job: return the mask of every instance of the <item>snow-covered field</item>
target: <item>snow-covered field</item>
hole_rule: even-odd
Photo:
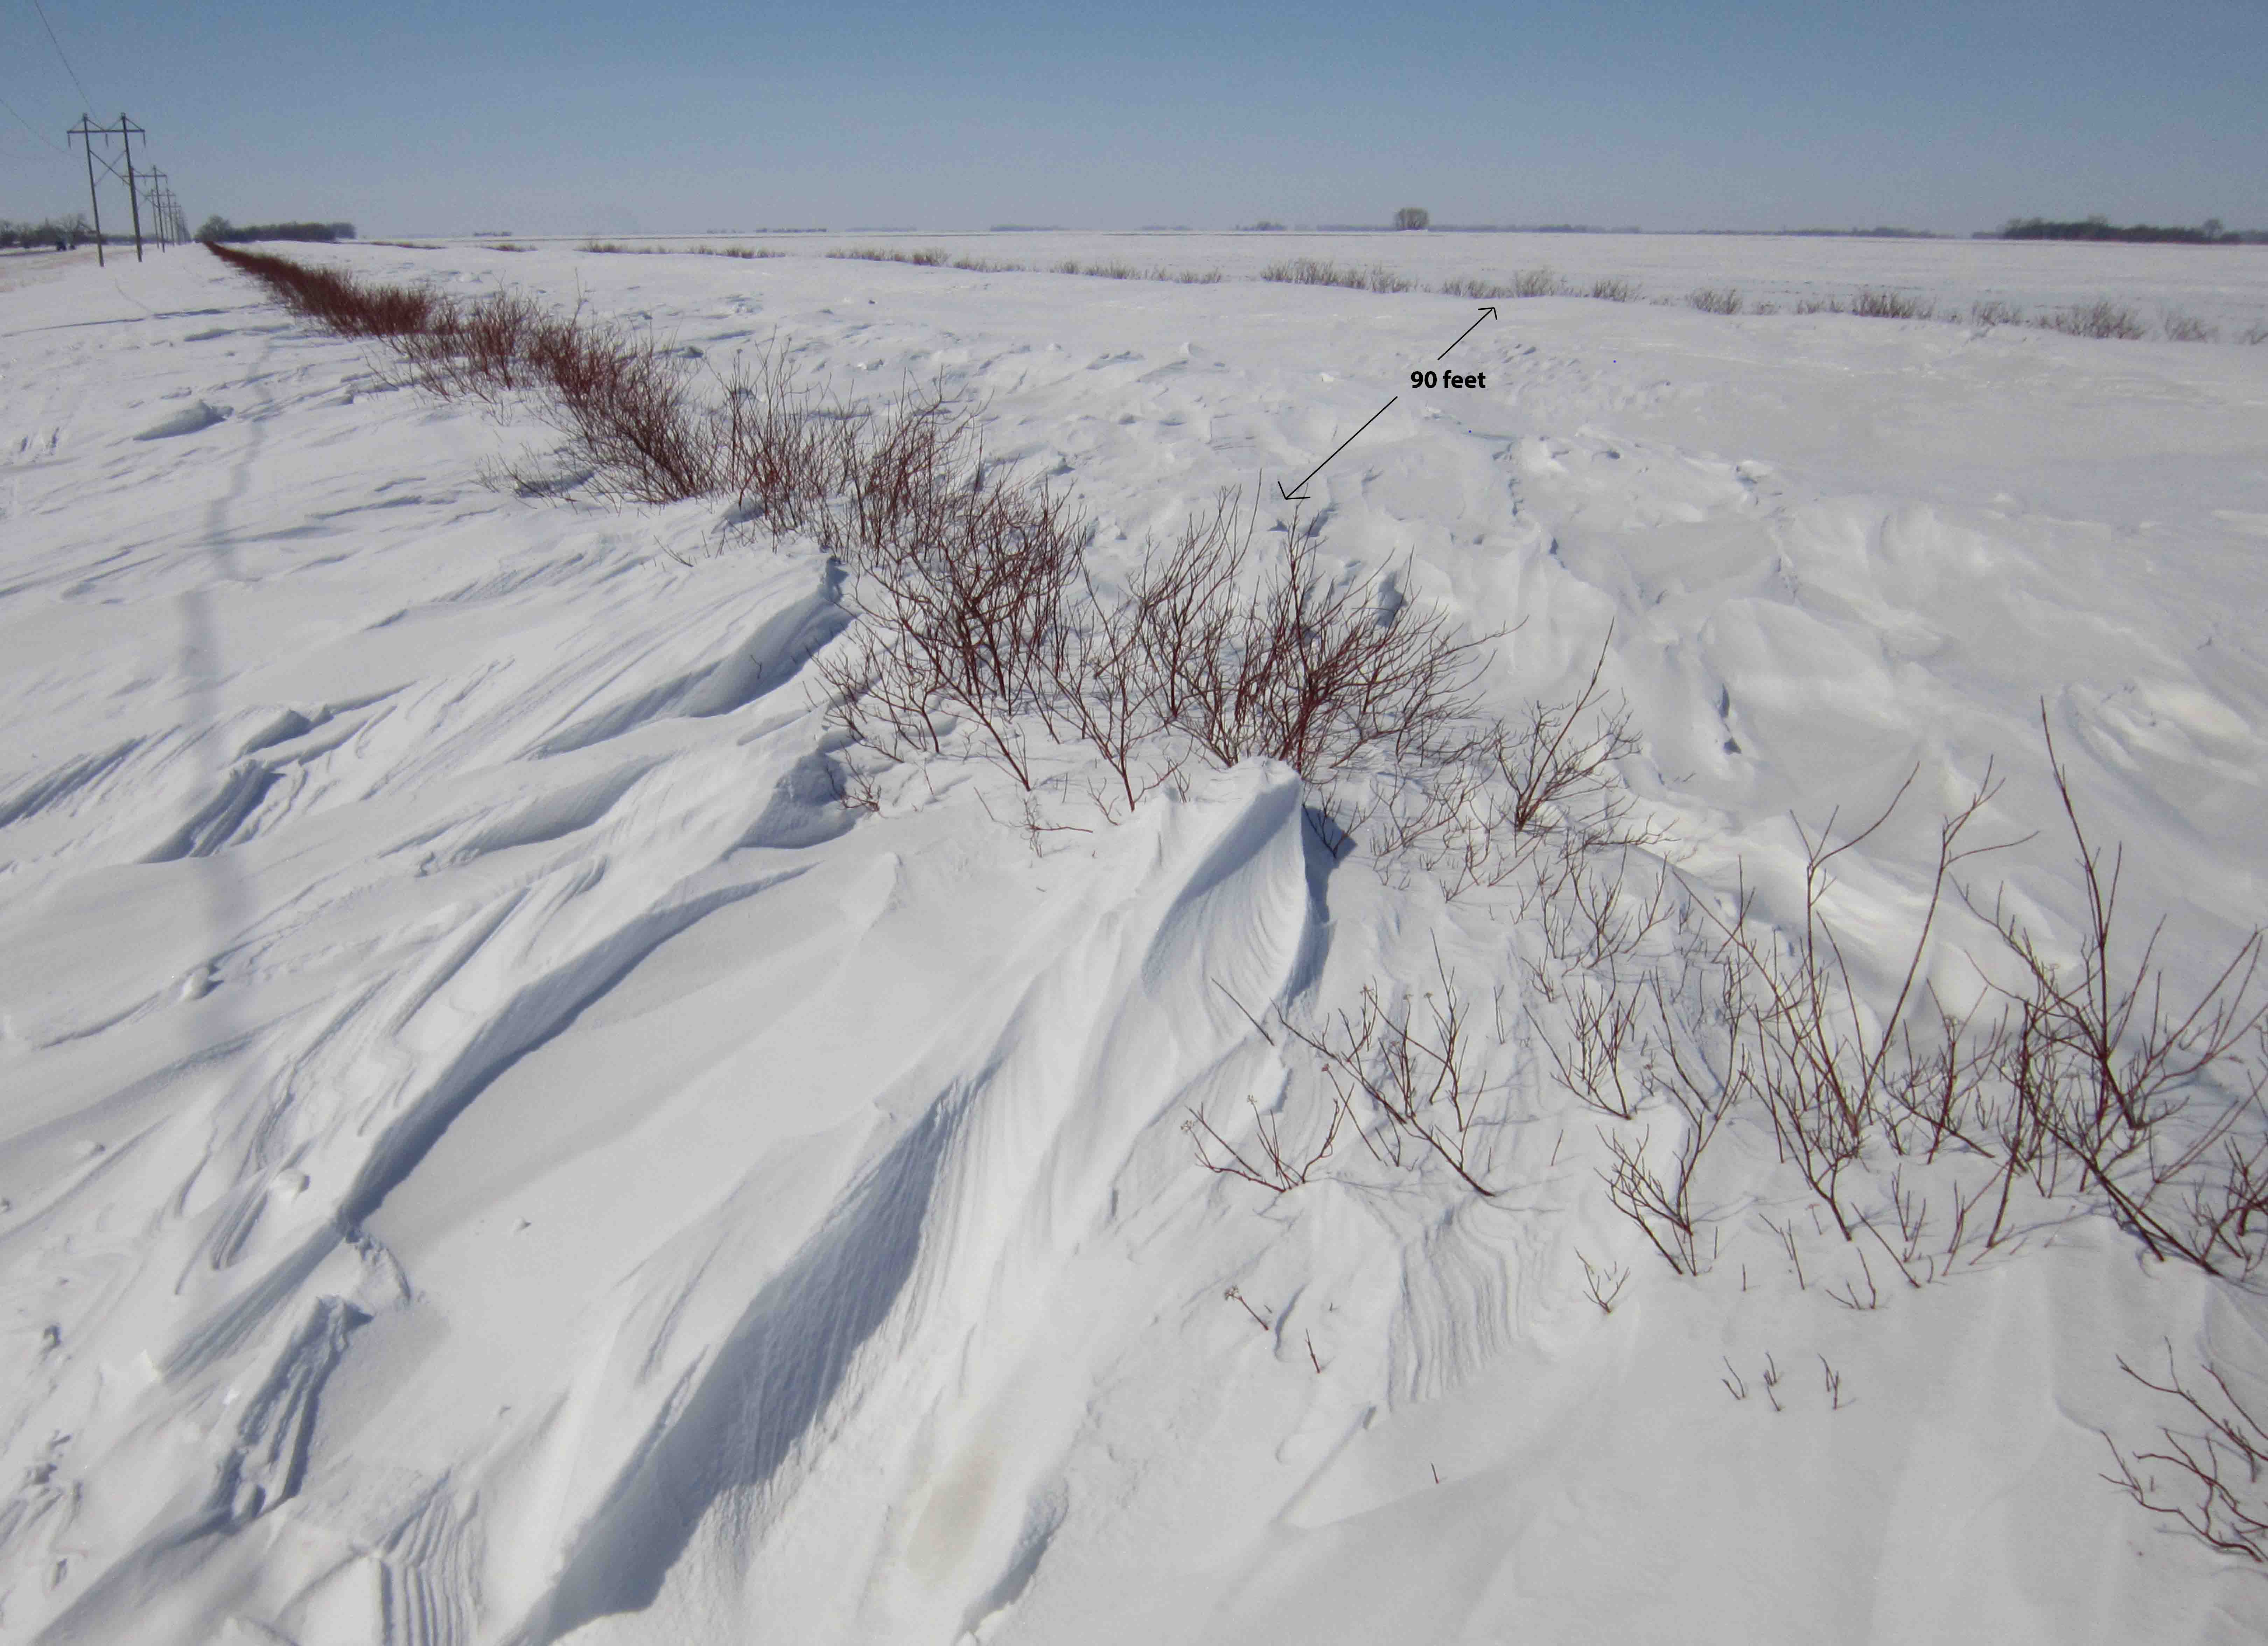
[[[1702,1180],[1706,1274],[1675,1276],[1603,1193],[1609,1122],[1564,1090],[1535,1041],[1535,946],[1509,899],[1445,900],[1426,876],[1322,852],[1283,768],[1213,773],[1114,826],[1065,802],[1037,837],[1004,823],[997,773],[941,761],[868,815],[837,805],[810,658],[847,621],[815,554],[727,532],[715,505],[617,511],[497,480],[544,431],[384,386],[369,351],[292,322],[192,249],[150,260],[8,264],[0,324],[0,1635],[66,1642],[2238,1642],[2268,1628],[2262,1577],[2145,1515],[2099,1476],[2175,1417],[2117,1370],[2213,1360],[2246,1392],[2268,1375],[2268,1307],[2069,1208],[1934,1284],[1861,1269],[1751,1120],[1730,1123]],[[1841,922],[1862,982],[1894,981],[1944,811],[1992,768],[2007,783],[1979,827],[2032,840],[1963,871],[2066,951],[2083,907],[2038,730],[2043,707],[2095,836],[2127,845],[2120,900],[2192,988],[2268,915],[2262,784],[2268,769],[2268,349],[2080,341],[2033,331],[1542,299],[1509,305],[1449,356],[1485,389],[1410,389],[1475,306],[1434,295],[963,273],[796,255],[766,261],[358,247],[295,252],[470,294],[507,284],[653,325],[715,360],[776,335],[845,395],[943,376],[988,402],[991,452],[1067,483],[1096,517],[1105,575],[1222,488],[1297,478],[1393,395],[1400,399],[1314,481],[1326,552],[1504,638],[1490,688],[1506,708],[1578,687],[1600,646],[1644,742],[1622,775],[1698,897],[1755,889],[1759,917],[1789,918],[1808,827],[1907,802],[1843,867]],[[1487,1020],[1489,1197],[1343,1143],[1315,1182],[1282,1196],[1199,1169],[1181,1125],[1192,1107],[1248,1137],[1248,1095],[1297,1121],[1319,1077],[1244,1010],[1316,1018],[1449,974]],[[1712,282],[2005,285],[2029,301],[2139,296],[2043,247],[1731,241]],[[1704,271],[1607,257],[1616,242],[1432,236],[1427,276],[1544,262],[1682,291]],[[2218,319],[2197,279],[2245,279],[2228,312],[2264,309],[2263,253],[2117,247],[2132,280]],[[1936,974],[1959,990],[1983,926],[1960,911]],[[1582,1259],[1631,1270],[1610,1315],[1585,1297]]]
[[[2155,327],[2167,310],[2205,322],[2231,339],[2268,321],[2268,246],[2213,247],[2035,242],[1647,234],[1185,232],[1027,231],[974,234],[898,231],[781,235],[605,237],[605,242],[637,248],[759,247],[803,256],[865,247],[902,254],[941,248],[949,257],[1052,268],[1066,261],[1254,280],[1272,262],[1308,257],[1360,268],[1380,266],[1426,289],[1460,279],[1508,284],[1520,271],[1549,269],[1581,290],[1603,278],[1631,282],[1645,301],[1683,303],[1696,289],[1736,290],[1749,308],[1770,304],[1788,313],[1806,301],[1849,300],[1863,288],[1890,291],[1933,304],[1942,317],[1965,317],[1975,305],[1998,302],[2036,316],[2105,299],[2131,308],[2144,325]],[[580,242],[536,243],[561,250]]]

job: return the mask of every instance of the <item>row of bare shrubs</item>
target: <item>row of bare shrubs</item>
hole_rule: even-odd
[[[283,258],[215,242],[204,242],[208,250],[228,264],[256,278],[293,312],[345,336],[387,341],[416,335],[431,327],[448,305],[437,295],[422,288],[379,285],[333,268],[302,264]]]
[[[445,399],[526,404],[566,438],[559,460],[597,497],[652,505],[715,497],[730,502],[737,517],[813,535],[830,552],[856,555],[858,546],[887,535],[894,515],[914,507],[924,488],[935,492],[968,449],[973,421],[949,413],[942,392],[909,395],[883,415],[840,404],[798,385],[782,349],[763,348],[718,372],[652,333],[583,313],[563,314],[514,290],[461,301],[424,289],[368,282],[346,272],[216,246],[214,253],[261,282],[290,309],[335,332],[385,343],[400,361],[402,381]]]
[[[672,247],[657,246],[633,246],[614,241],[593,239],[583,242],[578,249],[586,254],[640,255],[669,255],[686,254],[722,257],[745,261],[776,259],[787,254],[775,249],[750,247],[747,246]],[[524,250],[530,248],[491,243],[485,249],[504,251]]]
[[[465,302],[260,255],[215,249],[298,312],[345,334],[384,341],[403,363],[406,380],[445,398],[525,400],[567,437],[566,461],[596,496],[646,504],[721,497],[739,519],[807,536],[851,569],[851,600],[870,621],[821,665],[835,713],[852,740],[893,762],[964,750],[990,760],[1029,793],[1068,745],[1092,750],[1108,778],[1092,797],[1115,811],[1174,781],[1194,762],[1226,766],[1255,755],[1285,761],[1317,783],[1353,769],[1426,768],[1470,758],[1488,744],[1475,689],[1486,647],[1368,577],[1334,575],[1296,516],[1278,555],[1256,554],[1259,512],[1225,496],[1144,557],[1122,588],[1105,590],[1086,564],[1092,526],[1060,487],[1008,478],[986,459],[977,408],[952,401],[942,387],[908,392],[883,411],[845,405],[799,386],[778,347],[743,358],[703,392],[699,365],[652,335],[581,314],[560,315],[510,290]]]

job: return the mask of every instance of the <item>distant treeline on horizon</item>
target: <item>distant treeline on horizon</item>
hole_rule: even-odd
[[[1999,230],[1977,237],[2013,239],[2073,240],[2149,244],[2218,244],[2268,243],[2268,231],[2229,231],[2215,218],[2196,228],[2141,224],[2115,226],[2101,215],[2077,221],[2058,221],[2035,217],[2007,220]]]
[[[1422,231],[1433,233],[1611,235],[1656,234],[1693,236],[1850,238],[1935,239],[1955,238],[1939,231],[1890,226],[1831,228],[1653,230],[1636,224],[1609,226],[1568,223],[1484,224],[1429,224]],[[1300,226],[1297,231],[1387,233],[1409,232],[1389,224],[1325,224]],[[1240,232],[1286,231],[1285,224],[1263,221],[1238,227]]]
[[[50,247],[64,245],[73,246],[93,240],[92,231],[81,215],[63,218],[44,220],[36,224],[0,219],[0,249],[15,249],[35,246]],[[106,239],[115,239],[115,235],[106,235]]]
[[[197,230],[196,237],[200,241],[235,244],[266,241],[329,242],[356,239],[356,224],[347,222],[321,223],[291,222],[239,226],[217,215],[210,217]]]

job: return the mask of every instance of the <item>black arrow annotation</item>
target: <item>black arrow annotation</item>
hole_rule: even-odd
[[[1492,305],[1482,307],[1480,312],[1482,319],[1476,320],[1437,356],[1437,362],[1443,358],[1485,320],[1496,318],[1498,311]]]
[[[1336,448],[1304,478],[1288,491],[1278,482],[1279,494],[1285,501],[1307,501],[1304,487],[1331,460],[1398,400],[1397,395],[1392,398]]]

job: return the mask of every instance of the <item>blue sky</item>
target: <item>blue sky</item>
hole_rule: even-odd
[[[2046,0],[1446,4],[1026,4],[831,0],[803,4],[401,0],[380,5],[252,0],[40,0],[86,97],[59,62],[32,0],[0,4],[0,217],[27,217],[84,206],[83,164],[54,147],[90,98],[99,119],[126,110],[144,126],[190,217],[352,218],[366,233],[667,231],[806,225],[976,227],[1008,221],[1088,227],[1383,221],[1398,204],[1425,204],[1441,223],[1574,221],[1670,229],[1898,224],[1965,231],[2025,214],[2268,227],[2268,0],[2205,0],[2161,6]]]

